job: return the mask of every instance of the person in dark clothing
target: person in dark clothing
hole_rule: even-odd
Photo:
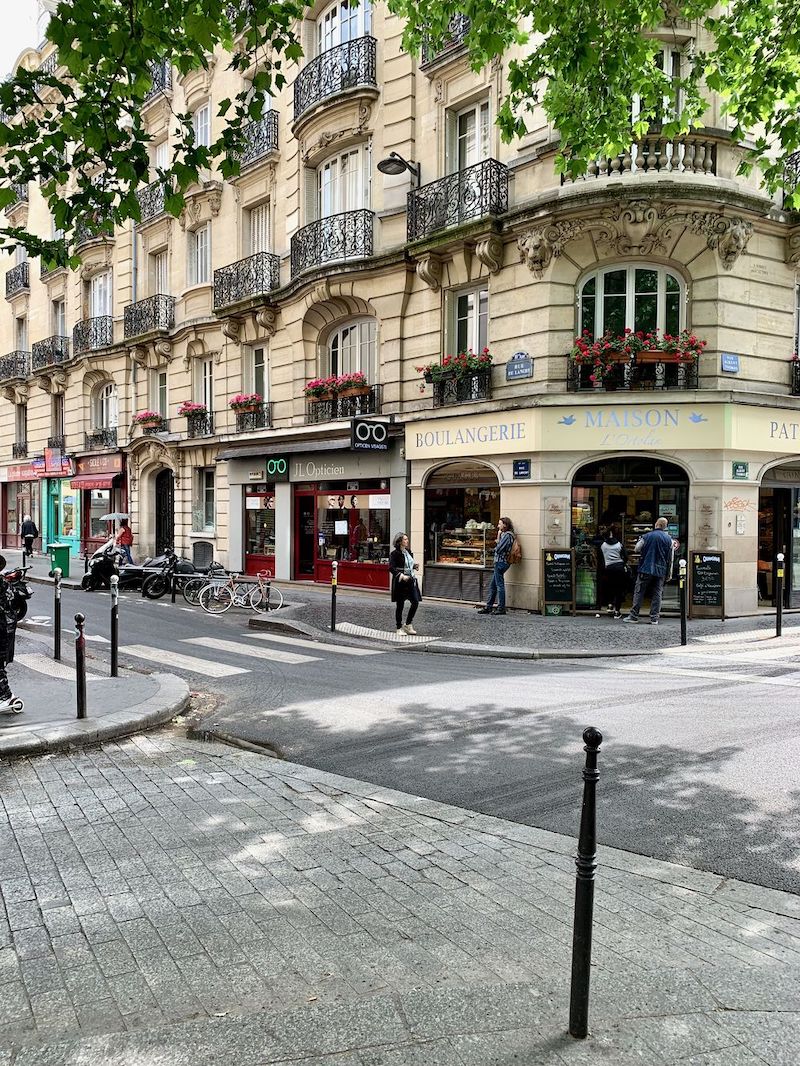
[[[419,564],[415,562],[411,553],[409,538],[404,532],[395,537],[389,559],[389,566],[391,577],[391,601],[396,604],[395,615],[397,634],[416,635],[416,631],[411,624],[422,598],[415,573],[419,568]],[[405,602],[409,602],[409,606],[406,623],[402,624],[403,606]]]
[[[622,544],[615,530],[611,528],[607,532],[601,545],[600,550],[604,565],[605,591],[615,619],[621,618],[621,606],[628,587],[627,551]]]
[[[29,556],[33,554],[33,544],[35,539],[39,534],[38,528],[30,515],[25,515],[21,528],[21,534],[23,538],[25,551]]]
[[[671,576],[674,556],[674,545],[672,537],[666,532],[668,521],[662,517],[656,521],[654,529],[640,538],[635,547],[635,551],[640,553],[640,558],[632,605],[629,615],[624,618],[624,622],[635,623],[639,622],[639,613],[649,586],[651,590],[650,625],[659,625],[663,588],[666,580]]]
[[[509,557],[514,543],[514,532],[513,525],[510,519],[506,517],[501,517],[498,522],[498,532],[494,555],[494,571],[485,606],[478,610],[478,614],[491,614],[506,615],[506,603],[504,575],[510,565]],[[497,607],[494,608],[495,597],[497,597]]]
[[[13,661],[17,620],[13,604],[12,594],[7,582],[0,580],[0,714],[19,713],[23,708],[23,703],[19,698],[14,697],[9,684],[6,667],[9,662]],[[6,567],[6,559],[0,555],[0,571]]]

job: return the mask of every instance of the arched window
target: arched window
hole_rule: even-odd
[[[622,334],[626,327],[636,331],[648,331],[656,329],[676,336],[685,325],[685,292],[683,283],[678,276],[662,267],[647,265],[610,266],[594,272],[584,279],[580,287],[578,305],[578,332],[587,331],[596,338],[607,332],[617,335]]]
[[[105,428],[118,428],[118,397],[117,388],[114,383],[106,383],[98,388],[95,393],[93,407],[93,415],[94,427],[98,429]]]
[[[362,0],[357,4],[352,4],[347,0],[335,0],[335,2],[323,10],[317,21],[317,55],[332,48],[363,36],[369,35],[371,31],[371,9],[370,0]]]
[[[342,375],[362,371],[370,384],[376,384],[378,369],[377,365],[376,322],[370,317],[351,321],[339,327],[328,337],[324,358],[323,375]]]

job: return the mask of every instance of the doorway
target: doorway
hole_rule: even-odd
[[[174,548],[174,475],[170,469],[164,469],[156,476],[155,483],[155,555],[161,554],[168,548]]]
[[[295,579],[313,579],[315,567],[316,551],[315,510],[316,496],[312,494],[296,494],[295,502]]]
[[[787,487],[762,487],[759,491],[758,516],[758,543],[757,576],[758,601],[761,606],[776,606],[776,557],[779,552],[784,554],[785,562],[784,591],[784,607],[800,607],[800,489]]]

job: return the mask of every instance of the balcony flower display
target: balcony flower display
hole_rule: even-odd
[[[369,385],[363,372],[359,371],[339,376],[336,380],[336,393],[340,396],[354,396],[363,394],[369,390]]]
[[[205,404],[199,402],[189,401],[185,401],[180,404],[177,411],[178,415],[188,416],[206,414],[207,412],[207,408]]]
[[[459,379],[467,377],[479,371],[489,369],[493,361],[493,355],[487,347],[477,354],[470,349],[460,352],[456,355],[448,354],[439,362],[435,362],[415,367],[416,371],[423,375],[424,382],[433,383],[452,378]],[[420,383],[420,391],[424,391],[424,384]]]
[[[330,376],[325,378],[319,378],[308,382],[303,389],[304,396],[308,399],[327,399],[334,395],[337,391],[337,384],[338,378],[334,376]]]
[[[250,394],[238,394],[230,398],[229,403],[229,407],[236,412],[252,412],[258,409],[263,401],[262,395],[256,393]]]
[[[145,427],[159,425],[163,419],[159,413],[152,411],[147,410],[138,412],[133,417],[132,424]]]
[[[698,358],[708,343],[698,338],[688,329],[684,329],[679,335],[674,336],[665,333],[658,342],[657,347],[660,352],[672,355],[675,361],[690,362]]]

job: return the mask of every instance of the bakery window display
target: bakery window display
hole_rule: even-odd
[[[437,533],[435,540],[435,563],[442,565],[454,565],[485,568],[490,565],[495,539],[494,531],[489,523],[475,523],[474,526]]]

